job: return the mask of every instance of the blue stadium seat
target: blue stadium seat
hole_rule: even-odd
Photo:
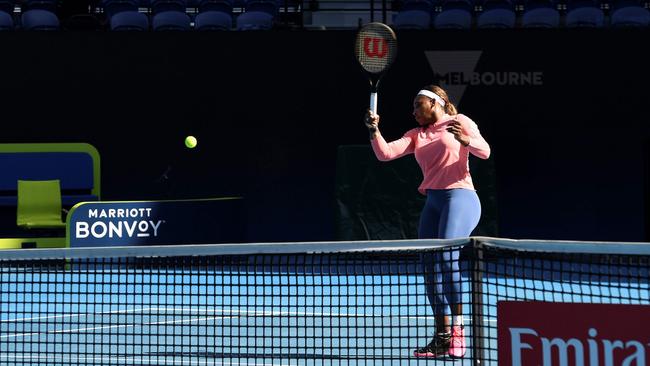
[[[650,26],[650,11],[644,7],[644,4],[638,0],[613,0],[610,4],[610,25],[613,27],[646,27]]]
[[[232,27],[232,16],[228,13],[217,11],[203,11],[196,15],[195,20],[195,29],[201,31],[230,30]]]
[[[482,11],[477,18],[477,27],[482,29],[487,28],[514,28],[516,20],[514,5],[510,0],[486,0],[482,2]]]
[[[102,0],[102,6],[106,15],[109,20],[109,25],[111,30],[126,30],[130,31],[139,30],[147,30],[149,27],[149,21],[147,16],[138,12],[140,4],[139,0]]]
[[[0,31],[13,30],[15,25],[14,22],[13,15],[15,4],[13,0],[0,0]]]
[[[402,7],[396,16],[393,24],[396,29],[429,29],[432,21],[433,4],[428,0],[406,0],[402,6]]]
[[[605,16],[603,11],[600,6],[600,3],[596,0],[569,0],[567,4],[566,22],[566,26],[570,28],[599,28],[604,26],[605,20]]]
[[[186,12],[187,4],[187,0],[151,0],[150,3],[151,10],[153,14],[152,21],[152,28],[156,31],[184,31],[191,30],[191,20],[189,16]]]
[[[0,11],[0,31],[14,30],[14,23],[13,18],[11,14],[4,11]]]
[[[26,30],[58,30],[60,27],[60,23],[58,18],[56,14],[52,12],[47,10],[37,9],[33,9],[22,13],[21,20],[22,24],[22,28]]]
[[[199,12],[195,18],[195,29],[204,31],[219,30],[229,30],[233,28],[233,0],[198,0],[197,5]]]
[[[433,24],[435,29],[470,29],[472,25],[473,13],[473,4],[468,0],[444,0],[441,6],[441,12],[435,16]]]
[[[553,0],[530,0],[524,3],[524,9],[521,20],[522,27],[527,28],[558,28],[560,24],[560,14]]]
[[[155,14],[154,15],[152,21],[152,27],[154,31],[186,31],[191,30],[191,21],[189,16],[185,12],[175,11],[165,11]]]
[[[148,18],[146,14],[135,11],[122,11],[110,17],[110,29],[114,31],[145,31],[149,29],[149,22]]]
[[[237,30],[267,30],[272,29],[275,17],[278,10],[278,3],[274,0],[247,0],[245,7],[245,12],[237,16],[236,25]]]

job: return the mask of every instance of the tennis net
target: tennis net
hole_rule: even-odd
[[[474,324],[475,358],[488,365],[530,365],[534,364],[555,365],[579,365],[630,364],[619,360],[631,354],[622,349],[610,354],[595,347],[590,348],[597,340],[596,324],[615,329],[614,334],[618,335],[626,328],[630,330],[621,340],[622,344],[631,339],[632,327],[645,334],[650,324],[650,243],[513,240],[494,238],[474,238],[472,253],[475,265],[473,272],[474,290],[472,307]],[[628,322],[624,315],[632,310],[642,312],[643,317]],[[531,334],[518,338],[512,334],[524,330]],[[601,329],[600,337],[609,338]],[[598,355],[588,361],[590,354]]]
[[[498,305],[503,301],[650,305],[648,281],[650,250],[649,244],[520,241],[490,238],[471,238],[452,240],[430,240],[354,242],[191,245],[151,247],[44,249],[0,251],[0,363],[6,365],[431,365],[448,363],[450,358],[424,359],[414,357],[412,351],[427,344],[437,329],[424,278],[436,279],[431,262],[445,258],[445,254],[459,254],[460,291],[468,352],[456,365],[499,364]]]

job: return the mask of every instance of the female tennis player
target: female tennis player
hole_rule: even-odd
[[[429,85],[418,92],[413,102],[413,114],[419,126],[406,132],[400,139],[387,143],[378,129],[380,117],[369,110],[364,119],[370,133],[371,144],[377,158],[381,161],[389,161],[413,153],[423,173],[423,180],[418,189],[427,198],[419,220],[418,238],[435,238],[444,239],[469,237],[477,225],[481,214],[481,206],[470,175],[468,160],[470,153],[481,159],[487,159],[490,154],[490,147],[480,133],[476,123],[466,116],[458,113],[455,106],[450,102],[447,93],[439,86]],[[425,283],[428,297],[435,316],[436,332],[430,343],[414,352],[415,357],[443,357],[462,358],[466,351],[462,313],[459,261],[459,249],[446,250],[423,256],[425,272]]]

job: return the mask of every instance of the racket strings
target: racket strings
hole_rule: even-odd
[[[371,23],[362,28],[358,33],[356,42],[355,53],[358,60],[363,69],[370,73],[381,73],[390,66],[396,57],[397,45],[397,41],[394,32],[387,26],[383,24]]]

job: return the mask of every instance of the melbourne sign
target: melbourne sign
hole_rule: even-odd
[[[450,99],[459,105],[465,90],[468,86],[491,87],[539,87],[543,86],[544,73],[540,70],[488,70],[476,71],[480,59],[483,51],[475,50],[465,51],[425,51],[425,55],[434,75],[434,80],[447,91]]]
[[[641,366],[650,365],[650,305],[626,305],[503,301],[498,303],[497,315],[498,321],[498,365],[503,366]]]

